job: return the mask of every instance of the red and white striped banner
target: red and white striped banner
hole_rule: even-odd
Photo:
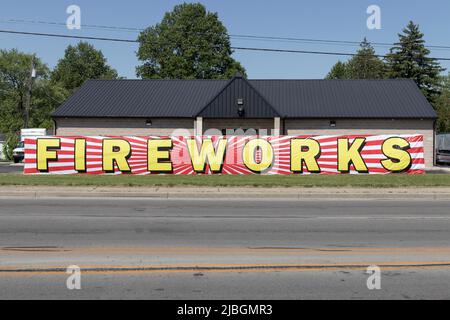
[[[255,137],[251,136],[209,137],[102,137],[98,136],[80,137],[45,137],[25,140],[25,174],[134,174],[138,175],[159,174],[169,174],[182,175],[205,174],[244,175],[251,174],[280,175],[321,173],[320,174],[360,173],[375,174],[402,173],[419,174],[425,171],[423,135],[347,135],[345,136],[279,136]]]

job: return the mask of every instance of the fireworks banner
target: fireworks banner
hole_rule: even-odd
[[[425,169],[423,135],[380,135],[360,136],[348,135],[344,136],[274,136],[260,137],[256,136],[204,137],[82,137],[43,137],[25,140],[25,174],[134,174],[138,175],[161,174],[188,175],[203,174],[244,175],[256,174],[273,175],[312,174],[385,174],[394,173],[423,174]]]

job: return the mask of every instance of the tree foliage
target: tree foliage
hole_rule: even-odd
[[[380,79],[386,77],[386,68],[385,64],[381,59],[377,57],[374,49],[368,41],[364,39],[360,46],[359,50],[357,52],[349,61],[345,62],[338,61],[332,68],[326,79]]]
[[[117,78],[117,71],[110,67],[107,63],[107,61],[102,52],[87,42],[80,42],[75,46],[69,45],[65,51],[64,57],[60,60],[51,74],[51,78],[54,83],[59,83],[67,90],[71,92],[78,88],[88,79],[113,79]]]
[[[332,68],[330,72],[328,74],[326,78],[327,79],[331,80],[334,79],[348,79],[350,78],[348,74],[347,63],[345,62],[338,61]]]
[[[439,133],[450,133],[450,73],[446,76],[441,77],[440,85],[441,89],[441,94],[437,98],[435,102],[435,107],[439,117],[437,123],[436,128]]]
[[[365,38],[361,44],[360,43],[360,48],[357,52],[355,56],[351,58],[347,64],[348,74],[354,79],[380,79],[385,78],[386,74],[386,67],[384,62],[377,56],[373,47]]]
[[[414,80],[427,99],[433,106],[438,114],[437,128],[438,132],[450,132],[450,83],[449,76],[441,77],[441,72],[445,70],[440,65],[437,60],[430,57],[430,52],[425,45],[424,34],[420,31],[419,26],[415,24],[411,21],[399,36],[399,40],[391,49],[384,62],[377,57],[373,48],[365,39],[356,55],[347,62],[339,62],[334,65],[327,76],[327,79],[377,79],[386,77],[389,78],[406,78]]]
[[[238,71],[245,75],[245,69],[231,57],[232,53],[229,36],[225,27],[219,19],[217,13],[208,12],[201,3],[185,3],[174,7],[173,11],[167,12],[161,22],[143,31],[138,38],[140,44],[137,54],[138,59],[144,63],[137,67],[137,75],[145,79],[151,78],[164,79],[168,78],[179,79],[213,79],[230,78]]]
[[[429,57],[430,52],[425,46],[424,34],[419,30],[419,26],[410,21],[407,26],[399,36],[399,42],[394,45],[387,56],[387,61],[389,69],[389,78],[404,78],[413,79],[427,98],[430,103],[434,103],[440,93],[440,73],[444,70],[435,59]]]
[[[50,71],[46,65],[39,59],[28,54],[14,50],[0,50],[0,131],[6,135],[7,141],[4,152],[10,159],[12,155],[12,150],[16,145],[18,140],[20,129],[24,128],[25,122],[26,110],[25,110],[27,94],[30,78],[31,67],[33,58],[35,62],[36,76],[33,82],[33,88],[29,112],[29,126],[43,128],[52,128],[51,114],[59,104],[61,104],[68,95],[66,90],[60,86],[51,83],[49,79]]]

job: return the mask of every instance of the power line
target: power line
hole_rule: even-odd
[[[82,36],[70,35],[56,34],[46,33],[28,32],[9,30],[0,30],[0,33],[18,34],[23,35],[40,36],[51,37],[64,38],[68,38],[86,40],[112,41],[118,42],[122,42],[135,43],[139,41],[137,40],[128,39],[110,38],[100,37]]]
[[[266,36],[246,35],[232,35],[235,37],[246,39],[257,39],[278,40],[282,40],[294,42],[298,41],[301,42],[322,43],[323,44],[339,44],[356,45],[358,46],[362,43],[357,41],[335,40],[316,39],[310,38],[303,38],[281,37]],[[395,43],[377,42],[368,42],[373,46],[379,46],[392,47]],[[434,45],[425,45],[429,48],[440,49],[450,49],[450,46]]]
[[[359,46],[362,41],[335,40],[323,39],[290,37],[268,36],[255,35],[233,34],[229,34],[230,38],[250,40],[265,40],[280,42],[290,42],[309,43],[331,45],[344,45]],[[103,30],[118,31],[141,32],[145,30],[144,28],[100,25],[84,24],[82,28]],[[66,23],[35,20],[11,19],[2,19],[0,22],[13,23],[37,24],[52,25],[66,27]],[[371,45],[375,46],[390,47],[394,45],[394,43],[380,42],[370,42]],[[450,49],[450,46],[440,45],[426,45],[427,48],[438,49]]]
[[[232,37],[241,39],[254,40],[271,40],[275,41],[296,42],[301,42],[325,44],[329,45],[330,44],[347,45],[358,46],[362,43],[359,41],[333,40],[320,39],[306,38],[280,37],[270,36],[248,35],[229,35]],[[392,46],[392,43],[383,43],[371,42],[371,45],[378,46]]]
[[[276,42],[299,43],[311,43],[316,44],[316,43],[328,45],[354,46],[358,46],[361,42],[353,41],[325,40],[319,39],[307,39],[297,38],[277,37],[261,36],[255,35],[251,35],[229,34],[230,38],[241,40],[267,41]],[[140,32],[144,31],[146,29],[140,28],[97,25],[84,24],[80,27],[87,29],[115,31]],[[10,19],[5,20],[0,20],[0,23],[34,24],[49,25],[61,27],[66,27],[66,24],[61,22],[54,22],[34,20]],[[390,45],[388,44],[381,44],[384,45]]]
[[[64,38],[86,40],[113,41],[114,42],[139,43],[138,40],[115,38],[96,37],[88,36],[82,36],[68,35],[48,33],[26,32],[22,31],[6,30],[0,30],[0,33],[14,34],[34,36],[54,37],[59,38]],[[318,51],[296,50],[285,49],[267,48],[243,47],[236,47],[232,46],[231,49],[236,50],[256,51],[269,52],[287,53],[308,54],[326,55],[347,56],[355,56],[356,53],[333,52],[327,51]],[[443,61],[450,61],[450,58],[442,58],[434,58],[432,59]],[[380,58],[385,58],[385,55],[374,55]]]
[[[300,53],[309,54],[328,55],[349,56],[354,56],[357,54],[355,53],[331,52],[323,51],[316,51],[298,50],[284,49],[266,48],[262,48],[242,47],[230,47],[235,50],[257,51],[271,52],[290,53]],[[376,55],[378,57],[384,57],[386,56],[382,56]]]
[[[56,22],[46,21],[34,20],[12,19],[2,19],[4,20],[0,20],[0,23],[7,23],[30,24],[34,24],[49,25],[65,27],[67,26],[67,24],[62,22]],[[83,24],[82,27],[83,28],[91,29],[108,30],[122,31],[139,32],[144,31],[144,29],[132,27],[109,26],[101,25],[95,25]]]

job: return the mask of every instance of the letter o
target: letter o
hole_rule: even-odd
[[[261,139],[255,139],[249,141],[245,146],[243,150],[243,161],[246,167],[253,172],[260,173],[266,170],[272,166],[274,158],[274,151],[272,145],[267,140]],[[257,149],[261,149],[261,161],[259,162],[256,161],[255,156]]]

